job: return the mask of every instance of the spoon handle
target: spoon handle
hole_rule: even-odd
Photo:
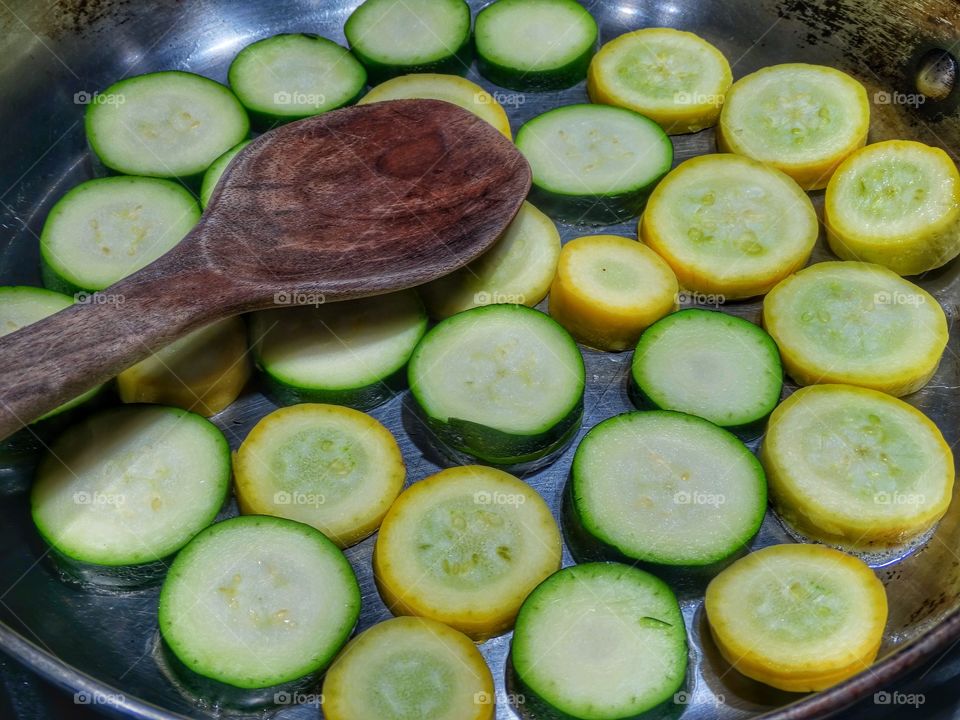
[[[184,258],[182,253],[173,251],[156,262],[101,292],[90,294],[78,293],[76,304],[45,319],[0,338],[0,440],[86,391],[109,380],[123,370],[192,330],[230,313],[223,310],[224,303],[214,290],[224,284],[215,282],[211,272]]]

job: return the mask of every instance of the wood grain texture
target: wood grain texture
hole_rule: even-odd
[[[223,317],[282,304],[312,304],[375,295],[420,285],[459,268],[490,247],[516,214],[530,186],[530,169],[518,150],[496,130],[460,107],[434,100],[399,100],[352,107],[283,126],[256,139],[235,158],[223,176],[199,224],[175,248],[154,263],[78,305],[0,339],[0,439],[80,393],[107,380],[182,335]]]

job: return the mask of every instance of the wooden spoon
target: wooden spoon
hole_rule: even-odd
[[[455,105],[435,100],[401,100],[351,107],[283,126],[254,140],[231,162],[198,225],[177,246],[154,263],[76,305],[0,339],[0,439],[95,386],[190,331],[223,317],[284,304],[312,304],[375,295],[416,286],[458,269],[490,247],[516,214],[530,186],[530,168],[514,145],[488,124]]]

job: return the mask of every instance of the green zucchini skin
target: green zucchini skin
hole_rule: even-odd
[[[535,92],[543,92],[568,88],[584,80],[591,60],[596,51],[596,40],[593,45],[585,50],[581,55],[561,67],[543,71],[523,72],[497,63],[477,52],[477,64],[479,72],[483,77],[497,85],[511,90]]]
[[[619,223],[640,216],[653,189],[666,173],[666,171],[647,186],[628,193],[605,195],[569,195],[555,192],[534,183],[531,187],[529,198],[530,202],[552,217],[575,224],[603,225]]]
[[[305,118],[278,115],[246,108],[248,114],[250,118],[251,125],[257,132],[266,132],[277,127],[300,120]],[[341,105],[334,109],[338,109],[344,107],[348,107],[356,103],[366,92],[366,85],[360,87],[360,89],[354,96]]]
[[[408,74],[423,73],[433,73],[465,76],[469,70],[474,54],[472,37],[468,34],[461,45],[453,54],[432,62],[409,65],[400,65],[383,63],[367,55],[357,46],[351,46],[351,51],[361,62],[367,71],[369,85],[374,86],[392,78]]]
[[[320,403],[347,406],[364,412],[387,402],[405,390],[407,385],[406,365],[405,363],[382,380],[366,386],[341,390],[315,389],[293,385],[272,374],[258,363],[258,368],[264,393],[276,404],[286,406],[303,403]]]

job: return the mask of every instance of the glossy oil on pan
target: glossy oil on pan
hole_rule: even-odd
[[[83,112],[91,94],[124,76],[165,69],[191,70],[224,82],[231,57],[247,43],[280,32],[314,32],[343,43],[342,26],[358,0],[271,0],[267,3],[232,0],[8,0],[0,5],[0,267],[1,284],[39,284],[37,238],[50,205],[70,187],[97,173],[83,136]],[[650,26],[669,26],[697,32],[719,47],[732,62],[735,78],[772,63],[794,61],[830,64],[858,76],[871,94],[873,119],[871,139],[913,138],[952,151],[960,146],[960,112],[946,72],[940,102],[898,102],[916,92],[915,75],[931,51],[956,46],[960,2],[860,0],[583,0],[600,24],[603,43],[625,31]],[[206,717],[213,711],[184,697],[165,674],[157,647],[156,589],[116,595],[77,590],[58,582],[37,545],[27,511],[24,476],[6,475],[0,489],[0,647],[70,690],[107,703],[120,713],[143,718]],[[942,651],[960,636],[960,503],[955,502],[929,542],[907,558],[877,570],[888,588],[891,613],[879,661],[870,671],[825,692],[808,696],[787,695],[748,681],[724,666],[705,629],[701,585],[679,589],[691,641],[690,671],[682,706],[685,718],[812,718],[833,713]],[[629,355],[585,351],[588,385],[583,433],[599,421],[630,408],[626,388]],[[952,446],[960,433],[960,333],[955,329],[940,369],[928,387],[908,399],[934,419]],[[422,478],[439,468],[402,396],[372,412],[400,439],[412,481]],[[548,108],[587,100],[583,84],[561,92],[519,94],[492,87],[471,71],[469,77],[495,92],[510,116],[513,129]],[[272,405],[253,391],[215,419],[235,447]],[[347,551],[361,582],[364,600],[360,629],[390,616],[376,593],[370,569],[372,538]],[[530,716],[521,705],[510,706],[507,666],[509,635],[481,645],[498,685],[498,720]],[[952,326],[958,313],[958,263],[919,280],[943,305]],[[553,465],[525,478],[557,510],[572,456],[572,447]],[[675,138],[677,162],[715,149],[712,130]],[[769,513],[754,548],[790,539]],[[280,708],[279,719],[318,718],[319,707],[308,704]],[[728,304],[722,310],[758,321],[760,302]],[[589,231],[634,235],[634,222]],[[560,224],[564,241],[588,231]],[[829,257],[821,238],[813,261]],[[813,193],[816,206],[822,206],[822,193]]]

